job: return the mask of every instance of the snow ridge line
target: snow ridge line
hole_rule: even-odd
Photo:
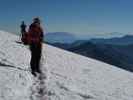
[[[68,91],[77,95],[86,100],[86,99],[90,99],[94,98],[94,96],[87,94],[86,94],[79,92],[74,91],[70,89],[66,86],[65,85],[60,83],[57,81],[56,83],[59,88],[64,90],[67,91]],[[51,74],[54,74],[56,76],[61,77],[65,79],[66,79],[68,78],[64,76],[54,72],[51,72]],[[54,95],[55,95],[55,94],[54,93]]]
[[[0,62],[0,67],[6,68],[8,68],[6,67],[11,68],[24,71],[30,71],[27,69],[25,69],[11,65]]]
[[[86,94],[78,92],[76,92],[68,88],[62,84],[58,82],[56,82],[57,86],[59,86],[59,88],[64,90],[67,91],[71,92],[81,97],[86,100],[86,99],[90,99],[95,98],[93,96]]]

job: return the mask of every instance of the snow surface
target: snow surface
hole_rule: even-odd
[[[45,74],[47,77],[45,80],[45,84],[48,98],[46,99],[51,100],[133,100],[133,73],[123,70],[111,65],[92,59],[85,57],[66,51],[60,49],[49,45],[44,44],[43,47],[43,56],[41,62],[42,69]],[[32,75],[29,70],[30,54],[28,47],[21,44],[16,43],[15,41],[19,39],[18,37],[14,35],[7,32],[0,31],[0,100],[32,100],[31,96],[35,95],[31,93],[34,91],[30,88],[34,88],[35,79]],[[45,100],[43,99],[37,99],[40,100]]]

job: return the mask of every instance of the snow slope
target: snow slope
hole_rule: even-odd
[[[133,100],[133,73],[123,70],[111,65],[105,64],[105,63],[88,58],[69,52],[44,44],[43,47],[43,53],[42,66],[42,70],[48,75],[47,76],[46,82],[47,90],[48,100]],[[0,31],[0,100],[32,100],[30,96],[34,94],[31,94],[32,90],[31,89],[35,80],[35,79],[27,69],[29,69],[30,55],[29,49],[21,44],[18,44],[14,41],[18,40],[18,37],[12,34],[6,32]],[[46,69],[47,69],[47,73],[46,73]]]

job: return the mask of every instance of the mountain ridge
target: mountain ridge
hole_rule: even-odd
[[[128,45],[133,44],[133,35],[125,35],[121,37],[116,37],[108,39],[101,38],[97,39],[91,39],[90,41],[94,43],[101,44],[107,44],[120,45]]]

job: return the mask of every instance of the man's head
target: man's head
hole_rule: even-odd
[[[39,24],[40,24],[40,19],[37,17],[33,19],[33,22]]]

